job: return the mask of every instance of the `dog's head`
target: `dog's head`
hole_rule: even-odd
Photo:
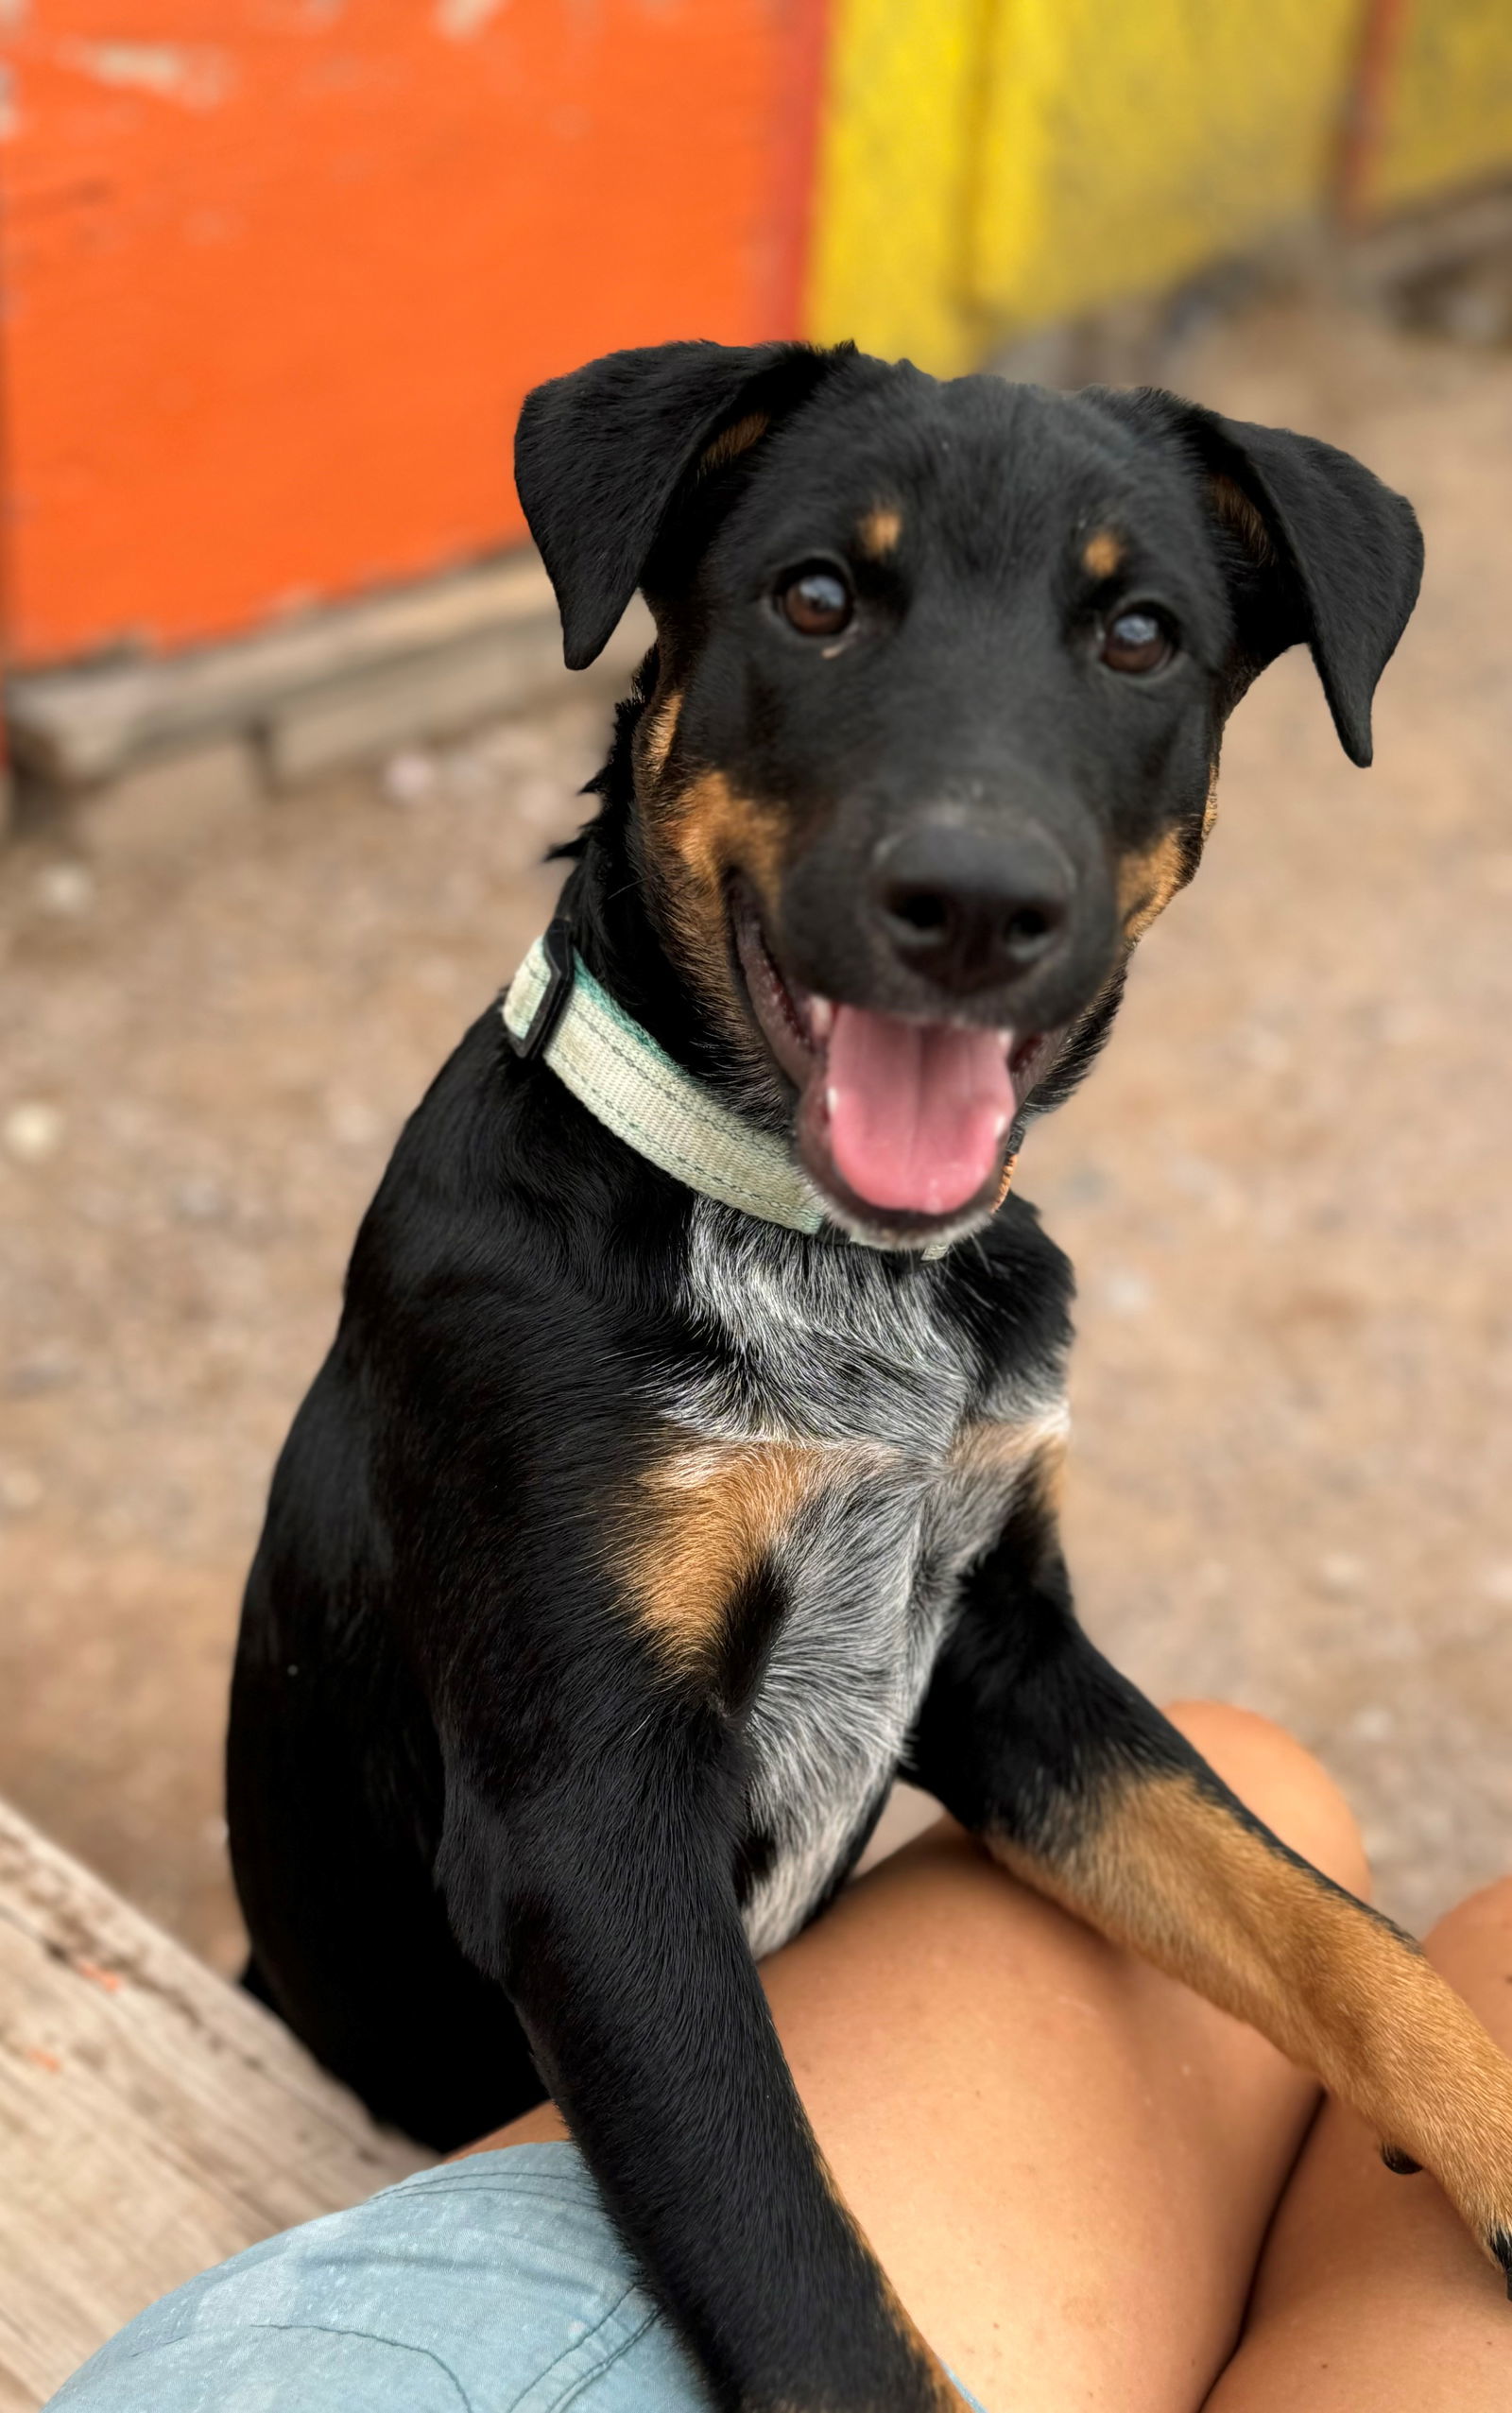
[[[1107,1007],[1133,942],[1194,870],[1210,821],[1222,724],[1253,676],[1287,646],[1309,643],[1345,751],[1368,763],[1370,698],[1413,607],[1422,555],[1412,509],[1349,457],[1306,437],[1229,422],[1160,391],[1057,393],[977,375],[945,383],[841,349],[681,343],[616,354],[536,389],[523,409],[515,456],[519,491],[560,604],[568,664],[592,663],[640,585],[658,624],[656,683],[634,733],[636,848],[654,922],[677,968],[758,1078],[780,1089],[804,1162],[841,1221],[863,1234],[906,1242],[970,1228],[992,1211],[1014,1124]]]

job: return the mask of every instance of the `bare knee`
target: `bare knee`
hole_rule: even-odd
[[[1320,1762],[1282,1727],[1262,1715],[1221,1701],[1177,1701],[1166,1714],[1251,1811],[1294,1850],[1356,1895],[1368,1896],[1370,1874],[1359,1824],[1343,1793]]]
[[[1485,2017],[1492,2001],[1500,2008],[1504,1997],[1512,2010],[1512,1877],[1504,1877],[1469,1896],[1436,1922],[1425,1940],[1426,1953],[1459,1990],[1470,1997]],[[1507,2016],[1501,2025],[1512,2029],[1512,2016]]]

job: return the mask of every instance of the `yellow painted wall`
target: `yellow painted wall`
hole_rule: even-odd
[[[970,366],[980,353],[973,328],[963,319],[977,99],[989,0],[831,0],[833,10],[826,100],[818,149],[808,312],[810,332],[822,342],[854,336],[866,349],[889,357],[909,355],[932,371],[948,372]]]
[[[1123,294],[1157,289],[1317,208],[1332,170],[1339,101],[1354,54],[1360,0],[1142,0],[1139,7],[1110,9],[1107,0],[1003,0],[994,9],[971,279],[974,296],[1005,335],[1095,306]]]
[[[852,335],[867,348],[948,374],[971,366],[1012,336],[1129,295],[1158,290],[1326,207],[1368,0],[834,0],[807,314],[810,331],[824,341]],[[1371,195],[1386,206],[1512,167],[1512,0],[1415,0],[1393,81],[1387,145]]]
[[[1419,200],[1450,186],[1480,181],[1512,166],[1512,0],[1416,0],[1387,105],[1387,135],[1372,183],[1371,199],[1386,206]]]

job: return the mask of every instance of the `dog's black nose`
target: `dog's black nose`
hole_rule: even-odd
[[[1052,838],[1031,826],[997,831],[944,818],[920,823],[884,841],[876,856],[875,895],[888,940],[907,967],[943,989],[960,995],[993,986],[1004,987],[1042,967],[1058,949],[1070,917],[1074,877],[1072,866]]]

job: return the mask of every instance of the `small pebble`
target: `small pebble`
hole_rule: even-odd
[[[223,1218],[228,1211],[229,1202],[222,1189],[212,1179],[188,1179],[175,1186],[171,1200],[173,1213],[179,1219],[193,1222],[212,1222]]]
[[[66,1386],[75,1378],[77,1370],[75,1359],[62,1348],[45,1348],[27,1357],[14,1361],[7,1370],[4,1387],[9,1395],[18,1398],[36,1396]]]
[[[386,761],[381,775],[381,787],[387,801],[400,806],[411,806],[423,801],[435,793],[438,783],[438,766],[433,755],[411,748],[399,752]]]
[[[43,1487],[39,1477],[28,1468],[16,1466],[0,1471],[0,1509],[15,1514],[27,1513],[41,1505],[43,1495]]]
[[[41,1163],[56,1154],[63,1136],[64,1119],[58,1107],[42,1101],[26,1101],[9,1110],[0,1127],[0,1138],[8,1153],[19,1163]]]
[[[1147,1276],[1136,1271],[1109,1272],[1101,1284],[1103,1302],[1110,1313],[1123,1318],[1140,1317],[1148,1312],[1153,1302],[1153,1287]]]
[[[1059,1201],[1069,1207],[1097,1206],[1108,1200],[1114,1186],[1108,1172],[1101,1165],[1089,1160],[1073,1164],[1063,1180]]]
[[[1395,1732],[1397,1721],[1391,1710],[1381,1703],[1364,1705],[1349,1718],[1346,1731],[1349,1737],[1368,1745],[1378,1745],[1388,1741]]]
[[[1253,1025],[1240,1033],[1239,1045],[1245,1060],[1255,1069],[1263,1073],[1283,1071],[1293,1062],[1294,1050],[1288,1040],[1280,1033],[1263,1025]]]
[[[1357,1592],[1366,1579],[1367,1569],[1363,1560],[1351,1553],[1335,1551],[1323,1554],[1317,1563],[1316,1572],[1318,1582],[1330,1593],[1341,1595]]]
[[[350,1093],[330,1093],[325,1101],[326,1125],[331,1135],[339,1145],[359,1147],[369,1146],[380,1135],[384,1128],[383,1119],[365,1100]]]
[[[47,914],[60,918],[78,918],[88,913],[94,904],[96,889],[94,874],[85,864],[65,860],[48,864],[40,870],[35,881],[35,892],[38,905]]]

